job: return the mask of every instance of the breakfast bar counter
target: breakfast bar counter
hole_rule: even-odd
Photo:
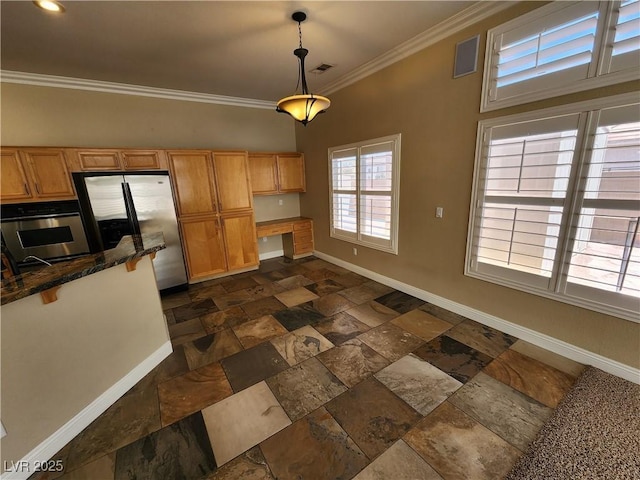
[[[2,281],[0,293],[1,306],[40,292],[45,303],[55,300],[55,290],[66,283],[85,277],[112,267],[126,263],[129,271],[135,268],[135,264],[143,257],[149,255],[154,256],[156,252],[165,248],[165,244],[162,232],[157,233],[125,236],[115,248],[106,251],[51,265],[36,271],[24,273]]]

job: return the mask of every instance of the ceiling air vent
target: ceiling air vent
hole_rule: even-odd
[[[334,67],[332,65],[324,63],[319,65],[312,70],[311,69],[310,73],[317,74],[321,74]]]

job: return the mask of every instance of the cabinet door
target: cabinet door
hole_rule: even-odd
[[[215,216],[184,219],[180,221],[181,230],[183,239],[183,244],[190,280],[222,273],[227,271],[223,239],[219,223],[219,219]]]
[[[0,199],[4,201],[23,200],[32,198],[32,194],[28,183],[25,171],[17,150],[9,149],[1,149],[0,154]]]
[[[71,181],[71,177],[67,165],[63,150],[57,149],[28,149],[19,151],[28,165],[37,197],[44,199],[58,199],[75,198],[75,193]]]
[[[210,152],[200,151],[168,151],[168,155],[179,215],[184,216],[211,214],[216,212],[215,198],[214,175],[212,165],[212,160]]]
[[[162,152],[158,151],[128,150],[125,150],[121,152],[123,164],[125,170],[154,170],[163,168],[163,161]]]
[[[298,192],[302,192],[306,191],[304,164],[304,158],[302,154],[281,154],[277,156],[278,172],[278,179],[279,189],[281,193]]]
[[[216,177],[219,209],[221,213],[232,212],[244,210],[248,210],[253,208],[251,189],[249,182],[249,170],[246,152],[214,152],[214,165]]]
[[[278,193],[277,176],[277,167],[276,156],[271,154],[250,154],[248,158],[249,163],[251,191],[253,195],[268,195]]]
[[[119,152],[116,150],[100,149],[98,150],[77,150],[75,153],[79,170],[84,171],[121,170],[121,162]]]
[[[222,218],[224,236],[227,253],[227,261],[229,270],[258,265],[259,261],[255,221],[252,213],[226,217]]]

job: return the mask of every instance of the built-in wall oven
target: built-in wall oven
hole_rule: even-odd
[[[21,271],[28,270],[33,266],[38,265],[42,266],[40,260],[51,263],[75,258],[90,253],[80,213],[79,203],[75,201],[58,201],[52,202],[0,205],[1,220],[0,225],[3,242],[17,264]]]

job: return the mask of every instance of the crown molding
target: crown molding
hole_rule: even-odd
[[[364,64],[345,75],[329,83],[322,88],[320,93],[324,95],[330,94],[354,83],[427,47],[436,43],[513,5],[511,1],[503,1],[497,2],[484,0],[473,5],[444,21],[391,49],[387,52]]]
[[[0,82],[33,85],[57,88],[62,88],[141,96],[186,101],[265,109],[275,109],[277,102],[186,91],[102,81],[33,73],[4,70],[0,70]],[[513,2],[484,0],[477,3],[368,62],[323,87],[319,93],[328,95],[368,76],[472,25],[511,6]]]
[[[143,86],[59,76],[4,70],[0,70],[0,82],[33,85],[57,88],[61,88],[140,96],[186,101],[265,109],[276,109],[276,102],[227,96]]]

